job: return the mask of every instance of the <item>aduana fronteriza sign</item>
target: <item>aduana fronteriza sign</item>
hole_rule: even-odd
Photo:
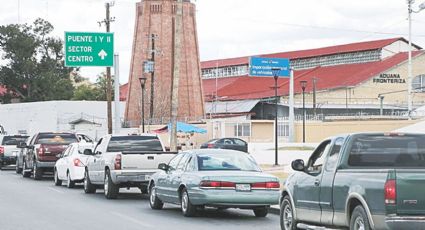
[[[405,84],[406,82],[406,80],[401,78],[400,74],[380,74],[380,76],[373,79],[373,83],[393,84]]]

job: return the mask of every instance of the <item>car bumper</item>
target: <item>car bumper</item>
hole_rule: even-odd
[[[253,190],[249,192],[239,192],[232,190],[218,190],[197,189],[189,191],[190,201],[195,205],[203,205],[225,207],[241,207],[239,208],[247,207],[245,208],[260,206],[265,206],[276,205],[279,203],[279,199],[280,195],[278,190]]]
[[[425,229],[425,216],[395,216],[391,217],[387,217],[386,219],[386,223],[388,227],[390,230],[403,229],[420,230]]]
[[[136,170],[118,170],[116,171],[111,171],[111,177],[112,181],[116,184],[125,183],[131,183],[148,184],[152,175],[158,171],[152,171],[140,170],[134,171]]]
[[[53,169],[56,163],[57,162],[48,162],[38,161],[37,163],[37,167],[40,168],[49,168]]]
[[[80,181],[84,180],[85,172],[85,168],[83,167],[74,167],[70,168],[71,173],[70,176],[71,174],[71,179],[75,181]]]

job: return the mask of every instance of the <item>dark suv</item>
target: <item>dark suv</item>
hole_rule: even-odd
[[[72,133],[61,133],[45,132],[41,133],[38,133],[32,136],[29,144],[23,142],[18,145],[19,148],[22,148],[27,151],[23,151],[22,170],[23,177],[29,177],[32,173],[35,180],[40,180],[45,172],[53,172],[54,165],[58,159],[58,155],[62,153],[71,143],[78,142],[78,138],[76,134]]]

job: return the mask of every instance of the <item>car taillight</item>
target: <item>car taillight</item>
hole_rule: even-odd
[[[37,153],[39,156],[44,155],[45,150],[41,145],[40,148],[37,149]]]
[[[210,143],[207,145],[207,148],[214,148],[214,144]]]
[[[116,155],[114,165],[115,170],[121,170],[121,165],[122,167],[121,162],[122,158],[121,154],[117,154],[119,155]]]
[[[200,186],[202,188],[226,188],[224,189],[235,188],[236,186],[237,185],[233,182],[217,181],[201,181]]]
[[[271,190],[279,189],[280,187],[280,186],[279,182],[257,182],[259,183],[255,183],[251,184],[251,188],[255,190],[256,189],[270,189],[268,190],[273,189]]]
[[[80,159],[76,158],[73,160],[74,166],[79,167],[84,167],[84,166]]]
[[[384,188],[384,192],[385,204],[396,204],[396,195],[397,197],[396,188],[396,181],[393,179],[389,180],[386,181]]]
[[[4,155],[4,147],[2,146],[0,146],[0,155]]]

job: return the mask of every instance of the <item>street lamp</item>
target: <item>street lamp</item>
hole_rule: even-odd
[[[411,117],[412,107],[412,77],[412,44],[411,40],[412,26],[412,22],[411,17],[412,13],[418,13],[423,10],[425,9],[425,2],[424,2],[419,5],[419,9],[416,11],[412,9],[412,5],[414,4],[415,0],[407,0],[408,8],[408,14],[409,32],[408,36],[409,36],[408,40],[409,40],[408,61],[408,112],[409,118]]]
[[[307,81],[300,81],[301,86],[302,90],[303,107],[303,143],[305,143],[305,119],[306,115],[305,108],[305,90],[307,86]]]
[[[145,123],[144,114],[145,116],[144,107],[144,102],[145,86],[147,78],[142,76],[140,76],[139,79],[141,85],[142,91],[142,98],[141,96],[142,104],[142,113],[141,111],[142,115],[141,117],[142,123],[142,133],[145,133]]]
[[[281,71],[281,68],[272,68],[272,73],[274,77],[275,83],[275,88],[274,86],[275,92],[275,164],[277,167],[278,163],[278,99],[278,88],[277,84],[279,75]]]

